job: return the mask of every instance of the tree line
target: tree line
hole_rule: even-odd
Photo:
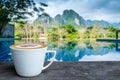
[[[16,27],[15,25],[16,31],[15,35],[16,37],[27,38],[39,38],[40,36],[40,34],[47,34],[47,36],[48,40],[52,40],[55,41],[61,39],[61,40],[65,39],[69,40],[78,39],[89,39],[87,38],[91,39],[104,38],[115,38],[116,36],[116,30],[119,28],[115,28],[111,26],[109,26],[105,28],[98,27],[100,26],[97,24],[94,25],[89,27],[83,26],[82,26],[75,28],[75,26],[70,25],[66,25],[62,26],[52,27],[48,28],[46,25],[46,28],[44,24],[44,26],[40,25],[36,20],[33,24],[26,23],[22,24],[20,23],[16,23]]]

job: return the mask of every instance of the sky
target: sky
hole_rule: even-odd
[[[68,9],[68,10],[72,9],[76,12],[86,20],[90,19],[93,20],[103,20],[107,21],[111,23],[120,22],[120,0],[35,0],[35,2],[43,2],[49,5],[47,6],[49,7],[45,8],[45,12],[47,12],[51,17],[55,17],[58,14],[62,14],[64,10]]]

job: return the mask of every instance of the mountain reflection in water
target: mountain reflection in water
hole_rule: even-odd
[[[31,43],[44,43],[48,45],[48,49],[52,50],[56,50],[57,52],[56,61],[65,62],[69,62],[73,61],[71,62],[84,61],[120,61],[120,46],[119,48],[120,44],[120,43],[116,43],[104,42],[96,42],[96,40],[78,40],[72,39],[74,40],[64,40],[54,41],[50,41],[50,40],[46,42],[42,41],[43,42],[39,41],[31,41]],[[10,61],[13,59],[11,59],[9,46],[13,44],[12,40],[7,42],[0,42],[0,61]],[[50,61],[50,58],[54,55],[53,54],[48,54],[50,53],[46,54],[46,59],[44,60],[49,61]],[[24,40],[20,40],[22,41],[15,41],[15,43],[28,43]]]
[[[94,40],[81,40],[77,41],[77,40],[75,41],[59,41],[49,42],[49,47],[50,49],[54,49],[58,51],[57,52],[56,61],[65,61],[63,62],[70,61],[76,61],[74,62],[79,61],[120,61],[119,56],[120,58],[120,54],[119,49],[116,49],[120,46],[118,44],[116,48],[116,43],[101,42],[97,42]],[[48,59],[53,55],[47,55],[47,56],[46,60],[50,60]]]

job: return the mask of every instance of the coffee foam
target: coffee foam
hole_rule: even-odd
[[[18,48],[34,48],[41,47],[43,45],[33,44],[22,44],[20,45],[15,46]]]
[[[46,45],[44,44],[17,44],[13,45],[9,48],[18,49],[37,49],[46,47]]]

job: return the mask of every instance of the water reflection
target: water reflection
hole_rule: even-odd
[[[85,55],[82,59],[79,59],[79,61],[120,61],[120,53],[118,52],[108,52],[108,53],[102,56],[100,55],[93,55],[89,56]]]
[[[116,42],[116,50],[119,51],[120,51],[120,46],[119,48],[120,44],[120,43]]]
[[[19,40],[15,40],[15,44],[29,44],[33,43],[34,44],[38,44],[42,43],[46,44],[46,41],[45,40],[33,39],[23,39]]]
[[[118,51],[116,51],[116,44],[114,43],[98,42],[97,42],[94,40],[81,40],[69,42],[64,40],[63,43],[61,40],[60,42],[58,41],[54,42],[54,43],[54,48],[53,45],[50,43],[53,43],[53,42],[49,42],[49,48],[53,48],[56,49],[58,53],[56,59],[58,61],[82,61],[80,60],[84,59],[85,56],[88,56],[88,60],[87,58],[86,61],[90,61],[93,60],[89,57],[98,56],[104,57],[104,55],[110,55],[108,54],[112,55],[109,53],[113,53],[114,56],[114,54],[117,55],[114,53],[118,53],[119,58],[120,56]],[[102,62],[104,60],[106,61],[113,60],[112,58],[108,56],[109,59],[105,59],[107,60],[100,58]],[[118,57],[117,58],[113,56],[116,60]],[[98,61],[100,61],[99,59]],[[63,45],[60,45],[61,44]]]
[[[66,39],[55,41],[50,41],[52,40],[47,41],[33,40],[29,41],[22,39],[24,40],[18,41],[14,41],[17,43],[15,44],[28,43],[44,43],[48,45],[48,49],[52,49],[57,51],[56,61],[62,61],[66,62],[71,61],[75,62],[76,61],[120,61],[119,56],[120,58],[120,52],[119,52],[120,50],[119,43],[117,44],[118,43],[102,42],[97,42],[94,40],[74,40],[76,39],[70,40],[64,40]],[[9,55],[10,51],[9,46],[13,44],[13,42],[11,41],[7,42],[0,42],[0,61],[6,60],[7,61],[11,60],[11,56]],[[46,61],[49,61],[50,59],[53,55],[54,54],[46,54]]]

